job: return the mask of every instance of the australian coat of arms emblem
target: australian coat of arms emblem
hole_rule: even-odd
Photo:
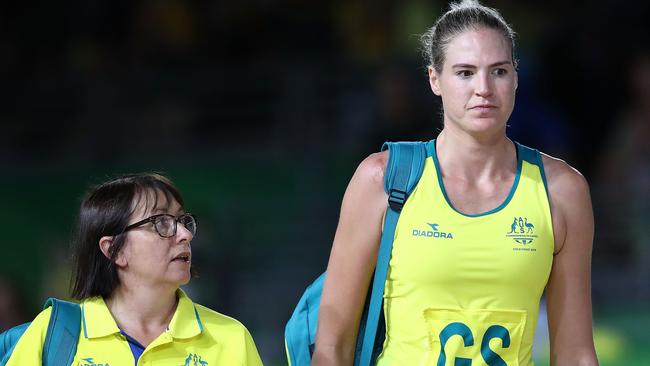
[[[537,236],[535,233],[535,227],[533,223],[528,221],[527,217],[514,217],[514,218],[510,226],[510,231],[506,235],[506,237],[510,237],[516,242],[524,245],[531,244]]]

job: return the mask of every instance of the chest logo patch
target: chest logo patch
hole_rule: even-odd
[[[195,354],[189,353],[183,365],[181,366],[204,366],[208,365],[208,361],[203,361],[199,355]]]
[[[428,223],[429,228],[425,230],[421,230],[416,228],[412,229],[412,236],[417,237],[437,238],[444,239],[453,239],[453,234],[451,233],[445,232],[439,229],[437,223]]]
[[[512,238],[516,242],[523,245],[531,244],[537,236],[535,232],[535,227],[533,223],[528,221],[527,217],[514,217],[514,218],[510,226],[510,231],[506,233],[506,237]]]

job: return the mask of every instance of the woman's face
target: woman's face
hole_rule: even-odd
[[[134,284],[147,286],[168,288],[175,290],[180,286],[188,283],[191,277],[190,273],[191,261],[191,248],[190,243],[193,238],[192,233],[185,228],[182,223],[177,223],[177,230],[174,236],[167,238],[161,237],[157,232],[152,222],[127,231],[126,243],[116,258],[116,263],[122,271],[121,281],[132,279]],[[129,222],[131,224],[157,214],[169,214],[177,217],[184,213],[179,203],[172,199],[170,203],[162,192],[148,192],[149,196],[147,201],[152,202],[157,193],[157,207],[153,210],[149,207],[145,207],[145,199],[141,200]]]
[[[470,134],[480,134],[488,132],[505,132],[506,123],[513,109],[517,84],[517,75],[512,62],[511,45],[502,34],[495,30],[486,28],[466,30],[455,37],[448,43],[443,67],[441,73],[436,72],[433,68],[429,68],[430,85],[435,94],[441,96],[443,104],[445,128],[457,128]]]

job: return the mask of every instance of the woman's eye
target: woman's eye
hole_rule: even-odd
[[[456,72],[456,75],[461,77],[466,78],[472,75],[472,72],[468,70],[461,70]]]
[[[494,70],[493,73],[498,76],[502,76],[507,74],[507,70],[503,68],[498,68]]]
[[[163,216],[159,218],[156,224],[158,227],[168,229],[166,228],[170,228],[173,224],[173,220],[171,217],[165,216]]]

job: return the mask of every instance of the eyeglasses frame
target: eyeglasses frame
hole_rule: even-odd
[[[156,214],[135,223],[128,225],[124,229],[120,234],[125,233],[133,229],[148,223],[152,223],[156,232],[160,237],[165,238],[169,238],[174,236],[177,234],[177,230],[179,219],[186,216],[192,217],[195,223],[195,226],[198,226],[196,216],[190,213],[185,213],[178,216],[170,215],[172,214]],[[159,232],[155,223],[156,219],[163,216],[169,216],[174,218],[173,234],[168,236],[164,236]],[[195,235],[196,231],[195,232],[191,235]]]

